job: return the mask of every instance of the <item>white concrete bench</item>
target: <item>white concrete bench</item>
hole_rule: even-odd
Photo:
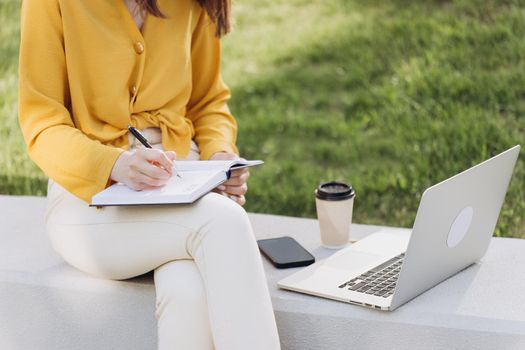
[[[449,279],[391,313],[387,313],[277,289],[275,282],[296,269],[276,270],[268,261],[264,262],[282,343],[283,350],[396,349],[525,349],[525,240],[494,238],[488,252],[481,262]],[[68,266],[51,249],[43,228],[45,199],[33,197],[0,196],[0,350],[66,350],[89,349],[136,350],[155,349],[156,337],[156,322],[154,316],[155,293],[151,273],[125,281],[107,281],[91,277]],[[318,229],[316,220],[256,214],[249,214],[258,238],[274,237],[285,235],[293,236],[320,260],[334,252],[320,247]],[[354,225],[352,231],[363,237],[382,228],[376,226]]]

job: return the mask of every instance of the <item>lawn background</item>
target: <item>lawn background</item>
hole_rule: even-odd
[[[357,191],[354,214],[354,222],[411,227],[423,189],[518,143],[525,144],[525,1],[477,1],[271,0],[236,0],[234,5],[236,24],[234,32],[223,40],[223,76],[234,94],[229,106],[239,122],[239,146],[244,157],[263,159],[267,164],[252,171],[247,211],[309,217],[315,217],[313,190],[320,182],[334,179],[351,182]],[[0,133],[2,151],[0,155],[0,194],[45,194],[45,177],[27,157],[17,122],[17,66],[20,0],[0,0]],[[496,229],[496,235],[525,238],[525,151],[522,150]]]

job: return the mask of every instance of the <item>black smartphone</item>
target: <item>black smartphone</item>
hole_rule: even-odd
[[[275,267],[280,268],[285,268],[305,266],[309,265],[315,262],[315,258],[292,237],[285,236],[280,238],[262,239],[257,241],[260,250],[263,255],[270,260]]]

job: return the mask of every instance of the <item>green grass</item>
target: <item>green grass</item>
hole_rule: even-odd
[[[517,143],[525,143],[525,1],[296,0],[238,0],[234,6],[237,24],[235,31],[223,41],[223,76],[234,92],[230,106],[239,123],[239,146],[245,158],[263,158],[267,164],[252,171],[247,206],[248,211],[315,217],[313,190],[322,181],[336,179],[351,182],[357,190],[354,222],[411,227],[421,194],[428,187]],[[45,194],[45,178],[27,158],[16,120],[16,73],[19,1],[0,0],[0,133],[3,143],[0,159],[0,192],[16,194]],[[496,230],[497,235],[525,238],[525,151],[521,152]]]
[[[45,195],[46,181],[44,175],[28,158],[17,120],[17,80],[19,36],[19,22],[20,0],[0,0],[0,122],[0,140],[1,144],[0,161],[0,193],[15,194],[30,194]]]

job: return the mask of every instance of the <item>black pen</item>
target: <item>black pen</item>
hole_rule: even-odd
[[[139,131],[139,130],[130,125],[128,127],[129,132],[143,145],[147,148],[149,148],[151,149],[152,147],[147,140]],[[176,176],[180,178],[181,178],[180,174],[177,172],[176,171]]]
[[[151,149],[152,147],[147,140],[139,131],[139,130],[130,125],[129,124],[128,129],[135,138],[143,145],[147,148],[149,148]]]

